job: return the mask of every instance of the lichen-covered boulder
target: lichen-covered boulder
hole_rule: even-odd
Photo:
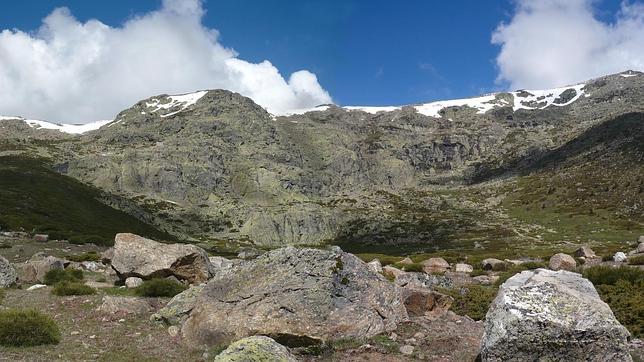
[[[0,257],[0,288],[5,288],[10,286],[16,282],[17,278],[17,274],[14,268],[8,260],[1,256]]]
[[[520,273],[507,280],[501,287],[486,316],[481,358],[486,361],[630,361],[627,340],[629,333],[615,318],[609,306],[601,300],[592,283],[577,273],[539,269]]]
[[[375,273],[362,261],[352,254],[342,252],[338,247],[328,250],[286,247],[263,254],[252,262],[241,265],[232,272],[220,277],[216,276],[208,282],[199,296],[195,307],[182,327],[182,335],[188,343],[196,346],[224,344],[251,335],[279,335],[297,339],[323,341],[341,338],[368,338],[380,333],[394,330],[399,323],[408,319],[400,289],[379,274]]]
[[[575,269],[577,265],[576,266],[576,261],[572,256],[563,253],[559,253],[552,256],[549,261],[549,268],[556,271],[559,270],[566,270],[571,271]]]
[[[297,359],[289,352],[287,348],[279,344],[274,340],[265,336],[252,336],[240,340],[233,343],[225,350],[214,358],[214,362],[297,362]]]
[[[164,244],[132,234],[122,233],[116,235],[114,249],[111,262],[113,268],[118,274],[120,278],[125,279],[129,277],[139,277],[145,279],[157,277],[163,278],[173,276],[180,280],[184,280],[190,283],[202,283],[212,276],[213,269],[210,263],[207,253],[201,248],[194,245],[184,244]]]
[[[200,295],[204,288],[205,284],[192,286],[181,293],[173,297],[167,305],[151,316],[151,320],[157,322],[161,322],[166,324],[175,325],[182,323],[193,309],[196,305],[198,296]]]

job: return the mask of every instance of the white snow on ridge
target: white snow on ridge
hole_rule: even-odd
[[[526,90],[511,92],[514,98],[513,110],[516,111],[520,109],[525,109],[529,110],[536,109],[543,109],[552,106],[565,106],[572,103],[581,97],[584,93],[583,88],[585,87],[585,83],[572,86],[545,90]],[[558,98],[568,89],[574,89],[576,93],[572,99],[565,103],[558,104],[553,102]],[[524,103],[535,102],[535,104],[545,103],[544,105],[536,107],[527,106]],[[532,94],[526,97],[520,97],[518,94],[522,92],[527,92]]]
[[[182,108],[177,111],[161,115],[161,117],[167,117],[178,113],[193,105],[200,99],[205,95],[206,95],[208,91],[198,91],[198,92],[179,95],[172,95],[168,96],[170,102],[165,103],[161,103],[159,99],[154,98],[150,102],[146,102],[146,108],[156,107],[149,112],[157,112],[163,109],[170,109],[178,106]]]
[[[90,123],[86,124],[57,124],[49,122],[37,120],[24,120],[30,127],[35,128],[47,129],[56,130],[66,133],[73,134],[83,134],[83,133],[99,129],[101,127],[112,122],[112,120],[103,120]]]
[[[413,106],[417,111],[419,113],[424,115],[438,118],[442,116],[438,113],[444,108],[456,106],[468,106],[477,109],[477,114],[483,114],[499,105],[505,105],[508,103],[504,100],[496,100],[495,95],[488,95],[479,97],[453,100],[439,101]],[[342,108],[349,110],[358,110],[373,114],[380,112],[389,112],[401,109],[403,107],[397,106],[371,107],[369,106],[348,106]]]
[[[301,115],[309,112],[320,111],[325,111],[329,109],[331,107],[328,105],[320,105],[315,107],[309,108],[304,108],[291,110],[283,113],[278,115],[282,116]]]
[[[638,75],[639,74],[632,74],[628,73],[630,74],[621,74],[619,75],[625,78],[634,77]]]

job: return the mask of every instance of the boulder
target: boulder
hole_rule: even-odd
[[[152,312],[154,308],[146,298],[139,298],[115,296],[103,296],[102,303],[97,309],[97,311],[107,314],[129,314],[140,315]]]
[[[576,257],[581,257],[589,259],[590,258],[595,258],[596,256],[595,252],[590,248],[586,246],[581,247],[575,251],[573,255]]]
[[[278,335],[299,340],[323,341],[341,338],[369,338],[380,333],[394,330],[399,323],[408,319],[399,288],[386,280],[382,275],[375,273],[362,261],[352,254],[344,253],[337,247],[327,250],[287,247],[271,251],[260,256],[251,263],[243,264],[232,273],[211,279],[197,298],[196,306],[182,327],[182,335],[188,343],[196,346],[224,344],[251,335]]]
[[[264,336],[252,336],[240,340],[233,343],[226,349],[214,358],[214,362],[236,362],[259,361],[292,362],[299,361],[289,352],[287,348],[279,344],[271,338]]]
[[[110,264],[114,255],[114,248],[112,247],[101,253],[101,262],[104,264]]]
[[[184,280],[190,283],[198,283],[205,282],[212,274],[212,269],[207,253],[202,249],[194,245],[184,244],[164,244],[132,234],[121,233],[116,235],[112,263],[113,269],[117,272],[121,279],[125,279],[129,277],[138,277],[146,279],[159,277],[163,278],[173,276],[180,280]]]
[[[143,279],[136,277],[128,277],[125,281],[125,286],[128,288],[136,288],[142,285],[143,283]]]
[[[192,286],[181,293],[173,297],[168,304],[151,316],[151,321],[160,322],[171,325],[178,325],[185,321],[186,318],[196,305],[198,296],[200,295],[204,288],[205,284]]]
[[[80,269],[82,269],[86,271],[97,272],[104,270],[104,266],[101,264],[94,261],[84,261],[80,263]]]
[[[576,261],[572,256],[563,253],[559,253],[552,256],[549,261],[549,268],[556,271],[559,270],[566,270],[571,271],[575,269],[577,265],[576,266]]]
[[[491,275],[480,275],[472,278],[475,283],[482,285],[493,285],[499,278],[499,276]]]
[[[407,273],[399,269],[389,265],[387,265],[382,267],[382,273],[387,276],[394,278]]]
[[[437,287],[450,288],[453,286],[450,279],[442,275],[435,275],[422,273],[410,272],[401,274],[395,277],[394,282],[397,286],[404,288],[408,288],[433,289]]]
[[[524,271],[508,279],[500,288],[498,294],[487,313],[481,355],[483,361],[578,361],[630,361],[627,340],[630,334],[615,318],[609,306],[601,300],[592,283],[577,273],[538,269],[529,271]]]
[[[438,257],[434,258],[430,258],[422,262],[424,272],[429,274],[430,273],[443,273],[447,271],[450,267],[449,263],[445,259]]]
[[[8,260],[1,256],[0,257],[0,288],[6,288],[14,284],[17,280],[17,274],[15,269]]]
[[[447,312],[451,306],[454,300],[451,296],[445,295],[431,290],[414,288],[403,288],[403,301],[409,316],[419,317],[423,316],[441,314]]]
[[[635,251],[635,252],[639,254],[640,253],[644,253],[644,242],[640,242],[637,247]],[[641,237],[640,238],[641,240]]]
[[[212,256],[208,258],[211,265],[211,274],[216,275],[225,272],[229,270],[233,267],[234,263],[233,261],[223,257],[217,256]]]
[[[405,257],[404,259],[398,262],[398,264],[403,264],[407,265],[414,264],[414,263],[409,257]]]
[[[49,235],[45,234],[35,234],[33,239],[37,242],[48,242],[49,240]]]
[[[381,273],[383,272],[383,268],[380,261],[377,259],[375,259],[366,264],[372,271],[377,273]]]
[[[455,272],[466,273],[472,273],[473,271],[473,266],[468,264],[461,263],[457,263],[455,266]]]
[[[489,259],[484,259],[481,263],[482,269],[485,270],[495,270],[501,268],[498,266],[507,264],[503,261],[498,259],[492,258],[487,258]]]
[[[18,279],[20,282],[27,283],[44,283],[44,277],[47,272],[54,269],[64,269],[65,261],[59,258],[51,256],[46,256],[42,253],[36,253],[29,260],[22,264],[17,264]]]
[[[613,257],[613,260],[616,262],[620,263],[625,262],[627,261],[627,257],[625,253],[623,252],[616,252]]]

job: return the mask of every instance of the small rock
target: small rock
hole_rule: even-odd
[[[614,254],[613,259],[616,262],[621,263],[626,261],[627,259],[627,257],[625,253],[623,252],[618,252]]]
[[[397,341],[398,337],[398,335],[394,332],[393,332],[389,335],[389,339],[391,339],[393,341]]]
[[[473,280],[477,283],[481,285],[492,285],[500,278],[497,276],[479,275],[481,276],[477,276],[473,277]]]
[[[78,331],[74,331],[70,332],[70,335],[78,335],[81,333]]]
[[[407,257],[397,263],[402,264],[403,264],[407,265],[415,263],[408,257]]]
[[[104,296],[102,303],[97,309],[100,312],[111,314],[121,313],[126,314],[137,314],[135,315],[145,314],[150,312],[154,309],[147,300],[138,298],[114,296]]]
[[[549,264],[549,268],[556,271],[561,270],[573,271],[577,267],[575,259],[571,256],[563,253],[559,253],[554,255],[550,259]]]
[[[84,261],[80,263],[81,270],[82,269],[87,271],[96,272],[97,272],[103,269],[104,267],[100,264],[96,262],[92,261]]]
[[[91,339],[95,339],[96,337],[96,335],[90,335],[89,338]]]
[[[481,263],[483,270],[491,270],[496,269],[496,266],[505,264],[505,262],[501,260],[493,258],[487,258],[489,259],[484,259]]]
[[[382,273],[385,275],[389,275],[395,278],[399,276],[400,275],[405,274],[405,272],[401,270],[396,268],[389,265],[382,267]]]
[[[175,326],[172,326],[168,327],[168,334],[172,337],[177,337],[180,331],[179,327]]]
[[[142,285],[144,280],[138,277],[128,277],[125,281],[125,286],[128,288],[136,288]]]
[[[644,242],[640,242],[637,247],[635,251],[639,254],[640,253],[644,253]],[[640,239],[642,238],[641,236]]]
[[[34,241],[39,242],[48,242],[49,239],[49,235],[45,234],[35,234],[34,237]]]
[[[457,263],[455,266],[455,270],[456,272],[465,273],[469,273],[473,272],[473,266],[463,263]]]
[[[448,262],[445,259],[438,257],[432,258],[426,260],[422,262],[424,272],[429,274],[432,273],[443,273],[448,270],[450,266]]]
[[[590,248],[586,246],[582,246],[574,252],[574,256],[576,257],[591,258],[595,258],[596,256],[595,252]]]
[[[47,287],[47,285],[41,284],[35,284],[26,289],[27,291],[31,291]]]
[[[413,354],[414,350],[414,347],[410,345],[404,345],[399,348],[400,353],[405,355],[409,355]]]
[[[376,273],[382,273],[383,271],[383,269],[381,263],[378,259],[375,259],[366,264],[369,268],[369,269]]]
[[[413,337],[418,340],[423,340],[425,338],[425,334],[421,332],[416,332],[418,333],[415,333]]]
[[[214,358],[214,362],[233,361],[269,361],[294,362],[298,360],[289,352],[287,348],[279,344],[269,337],[263,336],[252,336],[233,342],[229,347]]]

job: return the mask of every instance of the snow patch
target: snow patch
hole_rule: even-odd
[[[58,130],[58,131],[71,134],[83,134],[83,133],[99,129],[99,128],[112,122],[112,120],[103,120],[90,123],[77,125],[75,124],[59,124],[38,120],[27,120],[23,119],[23,121],[33,128],[42,129]]]
[[[310,112],[321,111],[325,111],[329,109],[331,107],[328,105],[320,105],[315,107],[309,108],[296,109],[285,112],[279,115],[289,116],[294,115],[301,115]]]
[[[619,75],[625,78],[634,77],[638,75],[639,74],[637,74],[623,73],[625,74],[621,74]]]
[[[179,95],[171,95],[166,98],[162,99],[154,98],[149,101],[145,103],[147,108],[155,108],[149,111],[150,113],[159,112],[157,111],[171,109],[176,107],[180,107],[180,109],[176,111],[169,113],[159,115],[162,117],[168,117],[183,111],[194,104],[205,95],[206,95],[208,91],[198,91],[198,92]],[[162,100],[165,101],[162,104]]]
[[[571,104],[581,97],[584,93],[583,88],[585,87],[585,83],[574,85],[574,86],[543,90],[524,90],[511,92],[514,98],[513,110],[516,111],[520,109],[532,110],[537,109],[544,109],[550,106],[565,106]],[[568,101],[560,104],[554,103],[563,93],[570,89],[574,89],[576,93],[574,97]],[[523,97],[518,94],[529,92],[529,95]],[[530,106],[525,104],[534,102],[535,106]]]

